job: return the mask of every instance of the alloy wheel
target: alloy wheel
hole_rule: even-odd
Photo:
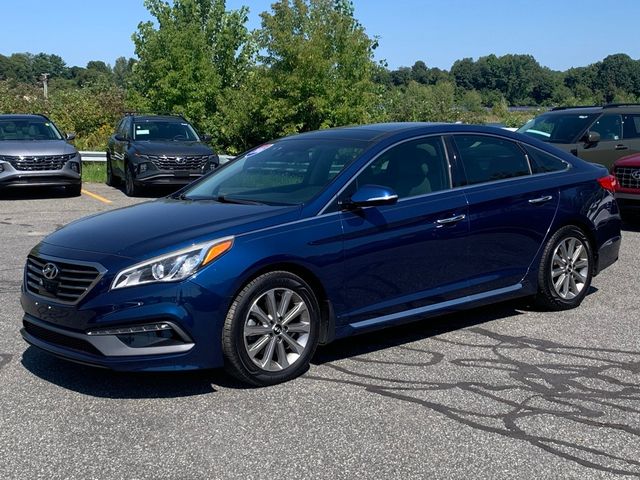
[[[587,249],[585,245],[580,239],[573,237],[566,237],[556,247],[553,253],[551,267],[551,282],[556,293],[559,297],[565,300],[570,300],[578,296],[586,284],[589,272],[589,258]]]
[[[270,372],[277,372],[288,368],[298,361],[310,344],[309,340],[311,328],[309,308],[301,296],[293,290],[286,288],[276,288],[267,291],[258,297],[251,306],[246,317],[243,329],[244,345],[247,353],[252,362],[262,370]]]

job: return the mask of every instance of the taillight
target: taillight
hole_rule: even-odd
[[[611,192],[615,192],[616,191],[618,187],[618,183],[616,177],[613,175],[607,175],[607,176],[599,178],[598,177],[598,182],[602,188],[603,188]]]

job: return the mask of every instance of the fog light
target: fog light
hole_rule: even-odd
[[[150,332],[160,331],[167,330],[172,330],[172,326],[167,323],[158,323],[154,324],[151,324],[134,326],[130,327],[116,328],[93,330],[87,332],[87,335],[93,336],[100,335],[111,335],[130,334]]]
[[[148,171],[149,169],[149,164],[147,163],[141,163],[138,167],[139,174],[140,173],[144,173]]]

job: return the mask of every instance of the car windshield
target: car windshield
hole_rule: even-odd
[[[196,200],[211,199],[227,203],[254,203],[274,205],[296,205],[306,203],[325,188],[342,169],[360,155],[366,146],[366,142],[353,140],[317,139],[288,139],[288,140],[265,144],[250,151],[239,157],[226,166],[184,192],[180,198]]]
[[[548,114],[544,114],[529,121],[516,132],[525,134],[546,142],[553,143],[575,143],[579,135],[594,121],[598,114],[591,114],[571,113],[563,114],[552,113]]]
[[[162,141],[199,141],[199,138],[194,129],[186,122],[147,121],[135,122],[133,135],[135,140]]]
[[[14,119],[8,120],[0,119],[0,140],[9,141],[13,140],[26,141],[51,140],[58,140],[62,139],[62,135],[52,123],[42,119]]]

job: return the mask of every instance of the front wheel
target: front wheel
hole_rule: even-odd
[[[132,169],[133,167],[127,163],[124,168],[125,172],[125,194],[130,197],[134,197],[138,195],[140,191],[139,187],[135,185],[134,179],[134,175]]]
[[[538,292],[536,299],[540,305],[551,310],[564,310],[578,307],[588,292],[593,275],[594,261],[589,241],[579,228],[572,226],[565,226],[556,232],[548,242],[543,253],[538,275]]]
[[[319,307],[313,291],[303,279],[289,272],[275,271],[261,275],[246,285],[233,301],[226,318],[223,330],[222,346],[225,359],[225,367],[229,373],[242,381],[258,386],[270,385],[293,379],[306,371],[318,343],[320,323]]]
[[[118,183],[113,173],[113,168],[111,159],[108,155],[106,161],[106,184],[109,186],[114,186]]]

